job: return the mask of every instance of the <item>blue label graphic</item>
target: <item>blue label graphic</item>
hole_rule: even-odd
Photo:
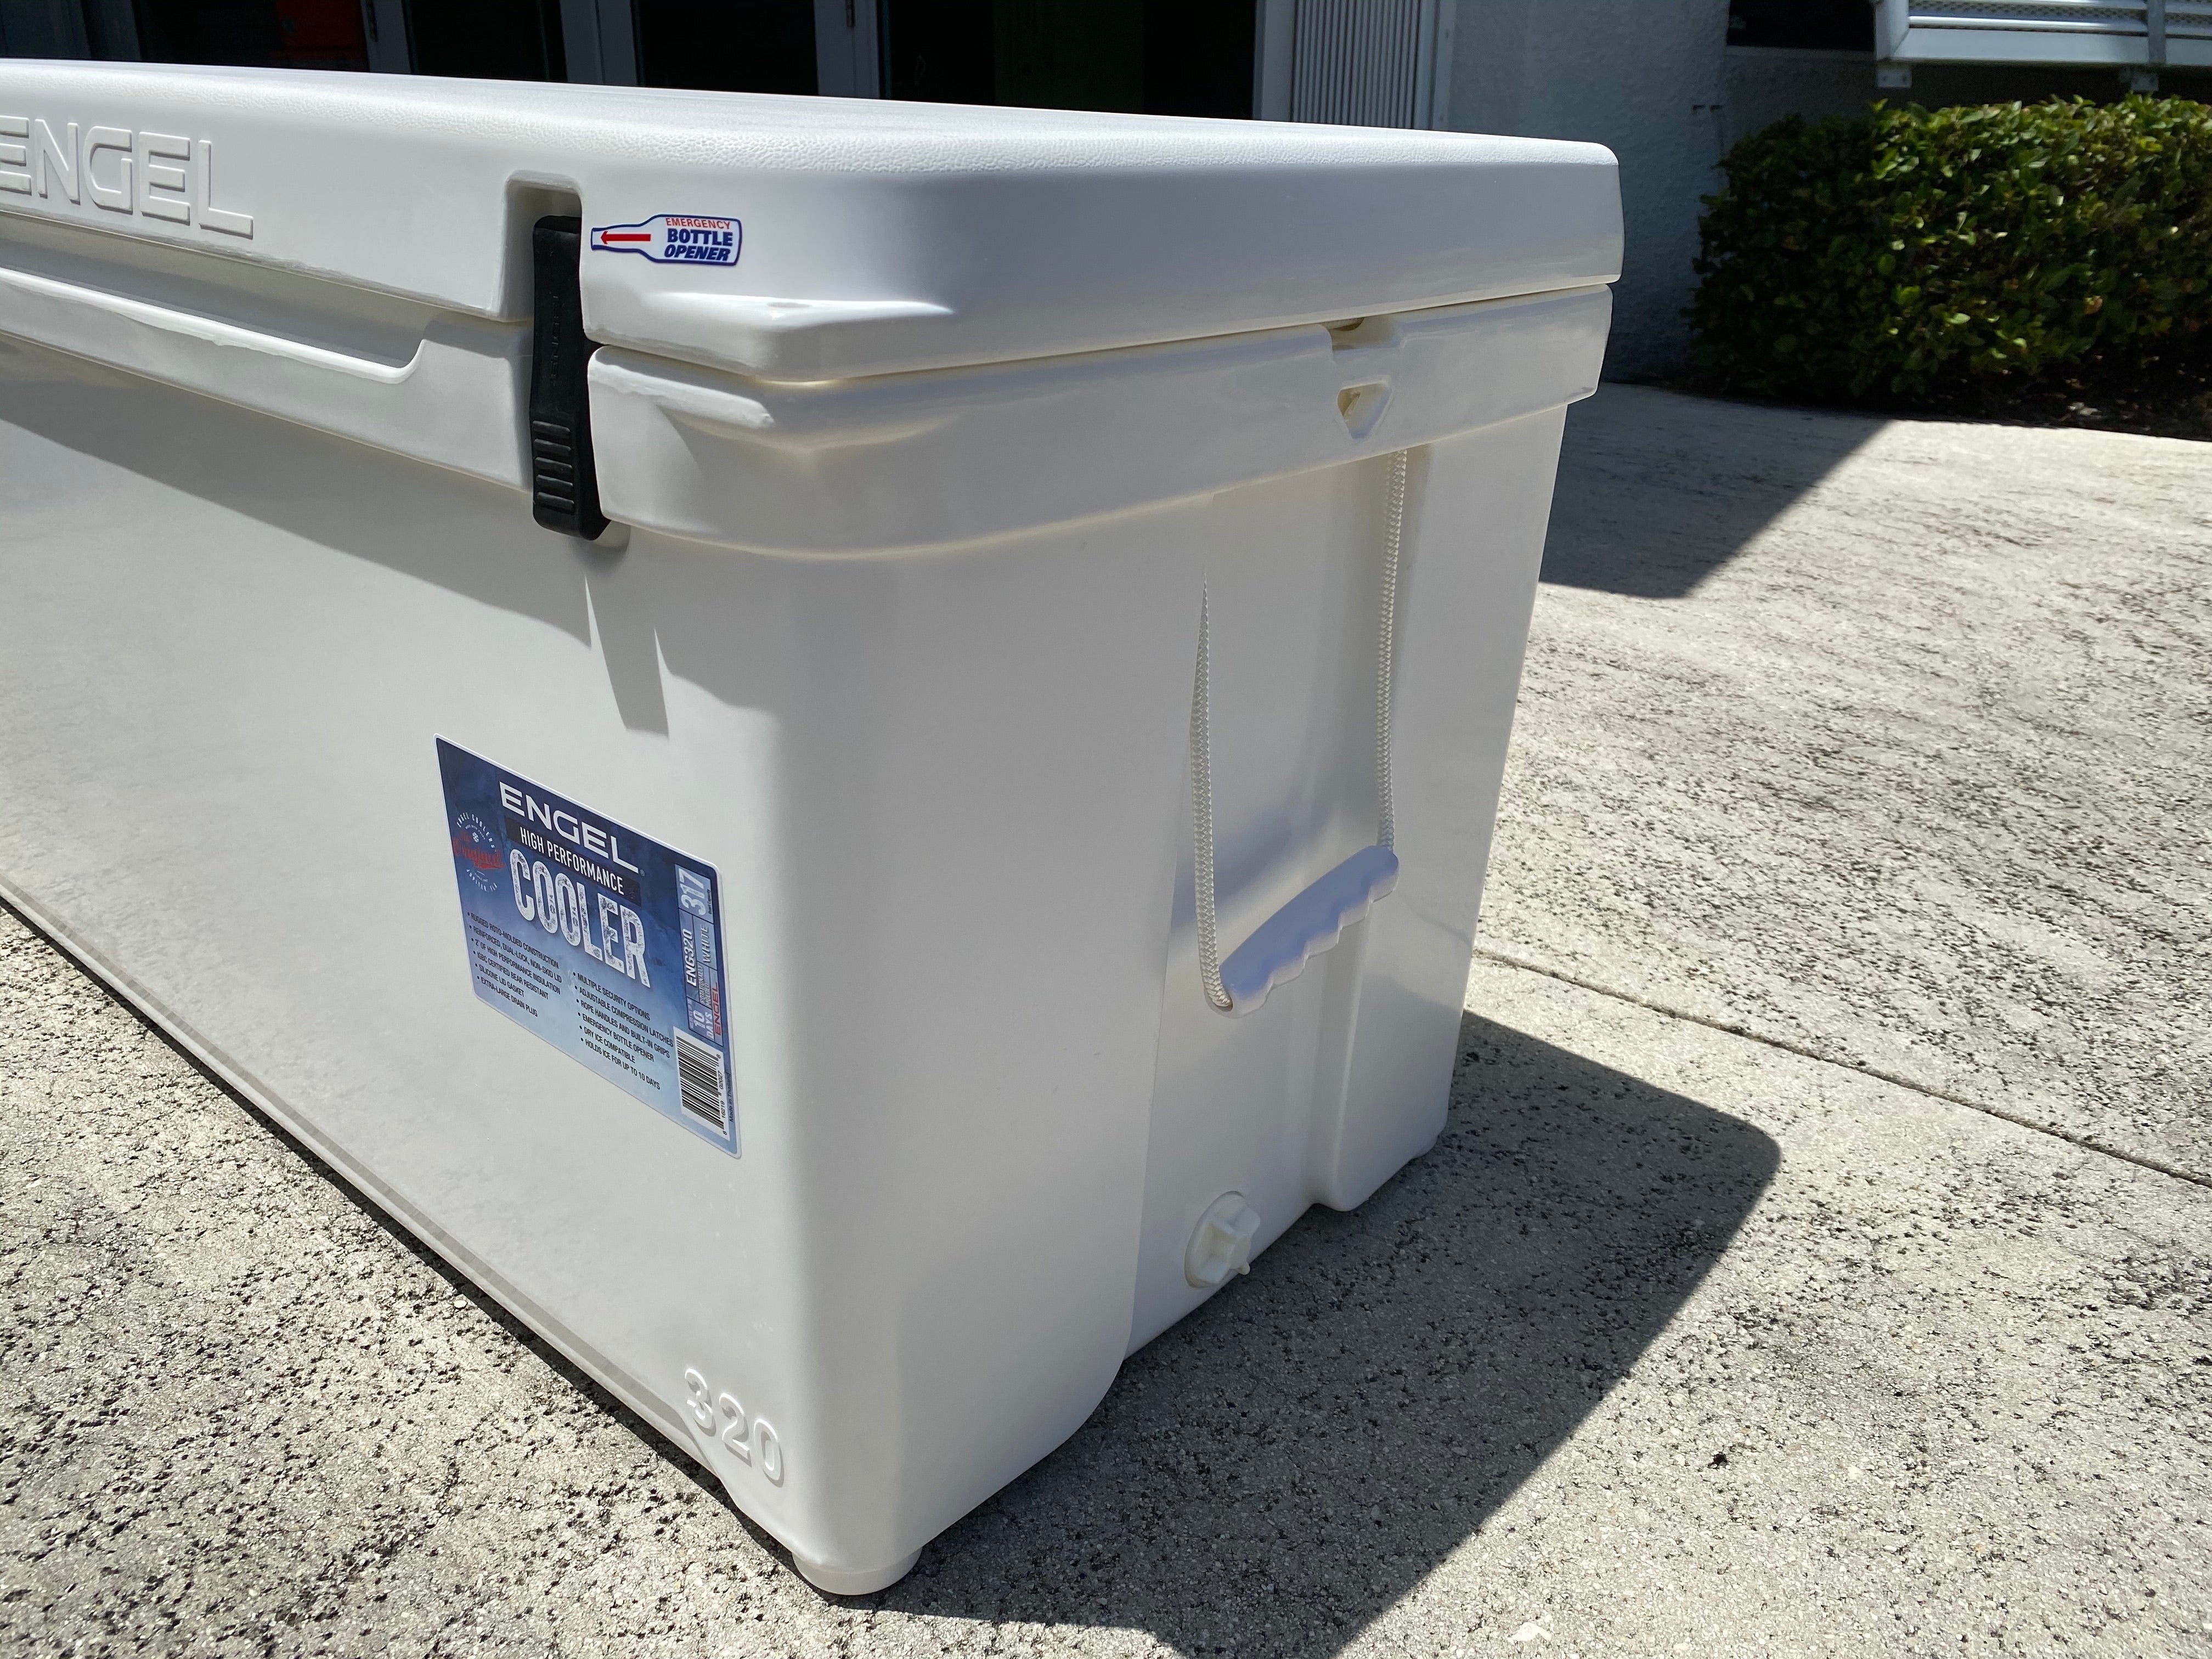
[[[739,1151],[723,976],[718,878],[711,867],[439,738],[437,750],[472,982],[479,999],[644,1103],[734,1155]]]
[[[726,217],[663,214],[635,223],[596,227],[591,232],[590,247],[598,251],[637,253],[656,263],[732,266],[738,261],[742,244],[742,223]]]

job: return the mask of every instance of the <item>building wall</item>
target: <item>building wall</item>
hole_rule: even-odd
[[[1722,124],[1728,3],[1719,0],[1461,0],[1457,10],[1449,121],[1457,130],[1596,141],[1610,147],[1620,160],[1626,246],[1606,373],[1615,379],[1664,375],[1680,362],[1687,338],[1680,313],[1692,294],[1701,195],[1711,192],[1724,140]]]
[[[2044,100],[2054,96],[2081,96],[2108,102],[2125,90],[2116,72],[2109,69],[1961,64],[1915,64],[1910,90],[1879,91],[1875,88],[1873,63],[1863,55],[1730,48],[1724,64],[1723,127],[1725,148],[1793,112],[1810,120],[1860,113],[1878,96],[1897,105],[1915,104],[1937,108],[1965,104]],[[2203,100],[2212,96],[2212,73],[2168,70],[2160,74],[2161,93]]]
[[[1878,95],[1934,106],[2076,94],[2110,100],[2124,90],[2113,71],[1997,65],[1916,65],[1911,91],[1877,94],[1871,55],[1727,46],[1727,0],[1458,0],[1449,121],[1456,130],[1595,141],[1609,146],[1620,160],[1626,243],[1606,374],[1615,380],[1665,378],[1680,368],[1689,343],[1683,311],[1693,295],[1702,198],[1719,188],[1718,162],[1732,144],[1791,113],[1814,119],[1857,113]],[[2166,70],[2160,84],[2170,94],[2212,99],[2212,75]]]
[[[1911,97],[1912,94],[1877,94],[1873,61],[1869,55],[1733,47],[1726,52],[1723,64],[1723,155],[1737,142],[1790,115],[1797,114],[1810,121],[1861,113],[1877,95]]]

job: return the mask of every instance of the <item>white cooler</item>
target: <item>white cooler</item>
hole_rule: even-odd
[[[14,61],[0,64],[0,891],[185,1047],[693,1455],[828,1590],[886,1585],[929,1539],[1070,1435],[1133,1350],[1212,1296],[1312,1203],[1356,1206],[1438,1133],[1565,408],[1595,387],[1620,246],[1614,163],[1597,147],[1443,134],[604,88]]]

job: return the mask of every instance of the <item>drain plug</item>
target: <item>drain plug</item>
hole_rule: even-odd
[[[1253,1237],[1261,1221],[1240,1193],[1231,1191],[1216,1199],[1201,1216],[1186,1252],[1186,1279],[1194,1288],[1212,1289],[1221,1285],[1231,1273],[1249,1273]]]

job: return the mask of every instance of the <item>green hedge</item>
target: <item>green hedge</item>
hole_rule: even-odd
[[[1941,109],[1874,107],[1868,118],[1808,125],[1793,117],[1740,143],[1724,161],[1724,189],[1705,201],[1692,362],[1700,379],[1719,389],[1777,397],[1938,403],[2019,388],[2087,362],[2109,372],[2212,350],[2212,106],[2185,100],[2133,96],[2104,106],[2080,100]]]

